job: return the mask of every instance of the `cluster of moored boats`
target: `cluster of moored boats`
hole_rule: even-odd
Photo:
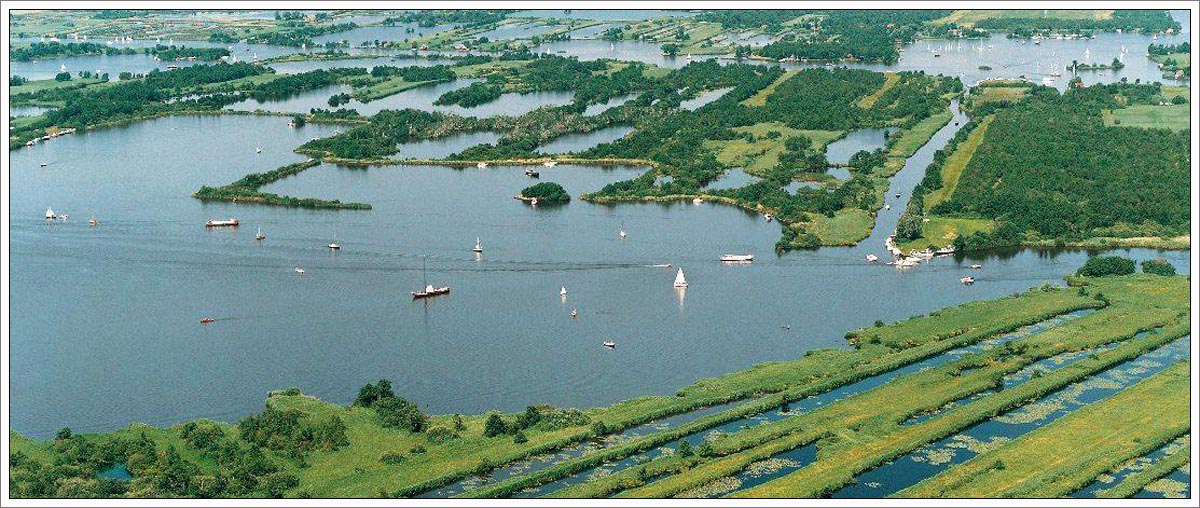
[[[894,259],[883,263],[901,269],[917,266],[920,262],[951,255],[956,251],[955,247],[947,246],[936,250],[928,248],[920,250],[913,250],[906,253],[895,244],[894,234],[885,238],[885,247]],[[963,285],[972,285],[975,281],[974,277],[966,276],[959,279]],[[878,263],[879,257],[874,254],[866,254],[867,263]],[[973,264],[969,268],[977,270],[982,268],[981,264]]]
[[[46,134],[38,138],[31,139],[25,143],[25,146],[33,146],[42,141],[47,141],[54,138],[64,136],[76,132],[76,128],[64,128],[49,134]],[[47,163],[42,163],[41,166],[45,167]]]

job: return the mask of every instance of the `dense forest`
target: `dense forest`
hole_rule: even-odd
[[[229,56],[229,52],[226,48],[214,47],[196,47],[156,45],[150,52],[162,60],[185,60],[189,59],[205,61],[214,61]]]
[[[34,42],[26,47],[10,47],[10,58],[14,61],[26,62],[41,58],[90,55],[127,55],[138,54],[133,48],[114,48],[105,44],[88,42],[71,42],[67,43],[53,42]]]
[[[999,222],[1000,226],[994,233],[978,233],[957,242],[967,249],[1016,244],[1044,239],[1075,240],[1125,231],[1137,236],[1167,236],[1186,233],[1189,225],[1189,131],[1175,132],[1165,129],[1141,129],[1104,126],[1102,111],[1135,104],[1151,104],[1160,91],[1159,85],[1117,84],[1071,90],[1061,95],[1052,88],[1034,87],[1026,100],[997,112],[984,140],[967,165],[951,198],[929,210],[941,216],[988,218]]]

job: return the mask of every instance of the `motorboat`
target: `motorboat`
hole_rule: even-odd
[[[703,199],[699,197],[695,197],[692,201],[692,204],[697,205],[701,204],[703,203]]]
[[[719,257],[721,262],[726,262],[745,263],[752,262],[754,257],[752,254],[725,254]]]
[[[980,264],[974,264],[970,265],[970,268],[973,269],[977,270],[982,269],[982,265]]]
[[[556,161],[546,161],[541,164],[545,167],[550,168],[554,167],[558,164],[557,163]]]
[[[222,227],[236,227],[239,225],[239,221],[235,218],[224,220],[210,220],[205,223],[205,227],[209,228]]]
[[[616,345],[616,343],[612,341],[604,341],[603,344],[604,347],[610,349],[615,349]]]
[[[448,294],[451,290],[450,286],[436,287],[428,283],[427,279],[423,290],[410,292],[414,300],[446,294]],[[422,257],[422,270],[423,278],[426,278],[426,274],[425,259],[426,258]]]
[[[200,323],[203,324],[209,324],[215,322],[215,319],[214,319],[210,317],[204,317],[200,319]]]
[[[973,284],[976,280],[972,277],[968,276],[960,278],[960,282],[964,285],[969,285]]]
[[[869,263],[874,263],[878,261],[878,257],[876,255],[872,254],[868,254],[867,256],[866,254],[866,261]]]
[[[261,231],[261,227],[259,227],[254,238],[258,241],[263,241],[266,237],[266,235]]]

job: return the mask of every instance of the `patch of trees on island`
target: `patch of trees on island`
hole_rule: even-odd
[[[566,203],[570,201],[571,197],[560,184],[553,182],[541,182],[525,188],[520,193],[520,198],[531,199],[536,199],[541,203],[551,204],[560,203]]]

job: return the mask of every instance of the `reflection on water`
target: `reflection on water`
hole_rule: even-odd
[[[570,152],[580,152],[601,144],[611,142],[621,138],[634,130],[629,126],[611,126],[587,133],[577,134],[569,134],[555,138],[549,142],[537,148],[538,152],[546,154],[558,154]]]
[[[826,145],[826,158],[830,163],[841,164],[847,163],[852,155],[863,150],[870,151],[885,147],[887,136],[898,131],[896,127],[874,128],[862,129],[850,132],[844,137]]]

